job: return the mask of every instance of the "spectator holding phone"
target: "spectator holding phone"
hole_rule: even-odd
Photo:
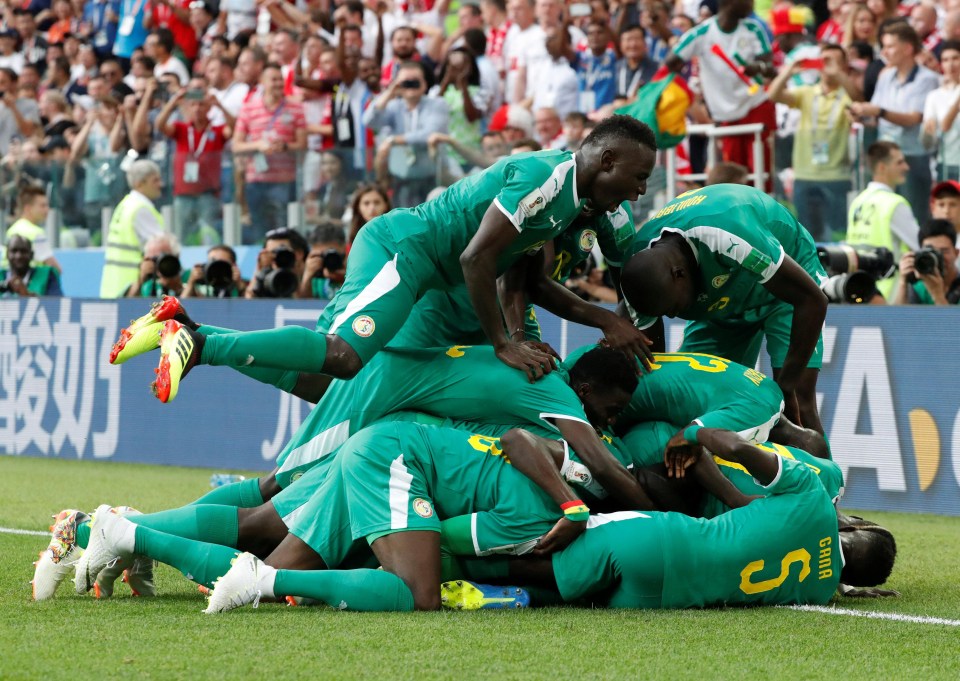
[[[221,241],[217,226],[221,224],[219,195],[221,184],[220,168],[223,149],[232,132],[235,120],[212,95],[208,95],[205,89],[193,87],[181,89],[165,104],[156,121],[156,127],[176,144],[173,167],[174,223],[175,229],[182,242],[189,244],[196,242],[211,245]],[[211,108],[217,108],[226,121],[226,126],[211,126],[209,115]],[[170,122],[170,116],[181,106],[182,121]]]
[[[853,87],[848,78],[846,52],[838,45],[822,45],[819,60],[799,59],[782,69],[769,88],[768,98],[800,111],[800,118],[793,146],[794,200],[799,220],[817,241],[831,241],[833,232],[845,232],[847,219],[846,210],[847,195],[851,187],[851,166],[848,153],[850,123],[845,111],[852,103],[849,90]],[[820,83],[813,85],[804,85],[787,90],[787,83],[794,75],[812,67],[821,69]]]

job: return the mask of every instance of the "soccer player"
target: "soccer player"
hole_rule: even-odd
[[[599,123],[577,152],[549,151],[505,158],[482,173],[461,180],[434,200],[412,209],[397,209],[367,224],[354,243],[343,286],[323,312],[318,333],[295,327],[205,337],[171,320],[163,324],[157,394],[164,403],[176,397],[180,379],[194,364],[237,366],[250,365],[352,378],[400,330],[419,297],[429,290],[450,288],[465,283],[477,317],[499,360],[530,375],[534,381],[554,366],[549,353],[509,340],[503,327],[496,292],[496,278],[521,256],[541,248],[545,242],[561,234],[584,208],[614,212],[624,200],[634,200],[643,193],[655,160],[656,144],[650,128],[630,117],[616,116]],[[611,346],[644,358],[647,338],[605,309],[591,306],[559,286],[551,295],[540,295],[540,304],[567,319],[602,329]]]
[[[763,486],[768,496],[709,520],[697,519],[675,513],[633,512],[594,516],[582,536],[551,558],[509,562],[509,579],[557,589],[565,601],[591,598],[596,604],[624,608],[677,608],[761,604],[821,604],[829,601],[840,583],[868,587],[884,583],[895,561],[896,545],[892,535],[882,527],[840,519],[828,493],[808,466],[749,444],[732,432],[694,426],[678,434],[667,451],[667,469],[674,475],[683,475],[684,467],[702,457],[704,448],[743,467]],[[446,603],[452,607],[477,607],[468,581],[445,584]]]
[[[798,447],[822,458],[829,458],[829,450],[823,436],[810,429],[799,428],[783,416],[783,393],[774,381],[756,370],[713,355],[680,352],[676,353],[655,353],[648,372],[642,375],[628,405],[617,417],[614,427],[615,432],[622,437],[635,465],[644,466],[661,461],[666,443],[677,430],[692,425],[732,430],[749,442],[760,443],[769,440]],[[561,370],[573,365],[583,354],[598,346],[586,345],[571,352],[561,366]],[[663,430],[645,423],[658,421],[679,424],[663,436]],[[646,444],[651,437],[661,445],[656,449]],[[636,452],[638,448],[651,456],[651,461]]]
[[[680,351],[715,354],[747,366],[755,366],[764,336],[776,380],[785,395],[785,413],[792,422],[823,433],[816,403],[816,382],[822,362],[822,329],[828,300],[818,286],[827,278],[818,258],[812,237],[783,206],[755,188],[739,185],[714,185],[684,193],[669,203],[637,232],[621,277],[621,289],[638,326],[652,335],[656,350],[663,350],[662,315],[688,319]]]
[[[521,430],[511,430],[501,439],[460,430],[413,423],[377,423],[350,438],[342,448],[282,545],[263,562],[246,552],[237,559],[237,550],[170,535],[124,519],[105,505],[96,510],[87,550],[78,567],[91,580],[110,562],[143,555],[169,563],[194,580],[209,585],[220,575],[206,612],[220,612],[263,597],[302,596],[318,599],[337,607],[364,610],[439,609],[440,535],[453,555],[520,554],[530,551],[546,533],[549,546],[562,547],[582,532],[590,512],[559,475],[560,462],[566,456],[563,442],[544,442],[543,448],[528,446],[536,437]],[[325,568],[368,568],[380,564],[385,570],[357,569],[347,572]],[[306,565],[320,570],[302,571]]]

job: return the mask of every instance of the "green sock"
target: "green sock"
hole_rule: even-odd
[[[191,505],[205,504],[249,508],[254,508],[264,503],[259,486],[259,478],[254,478],[225,485],[215,488],[203,496],[191,503]]]
[[[267,330],[210,335],[206,339],[201,356],[201,363],[216,366],[230,366],[238,369],[248,367],[269,368],[308,373],[321,373],[326,357],[326,344],[325,335],[300,326],[286,326]]]
[[[359,569],[355,570],[327,570],[317,571],[277,570],[273,591],[279,597],[290,595],[317,599],[339,609],[358,611],[412,611],[414,607],[413,595],[403,581],[394,574],[382,570]]]
[[[238,540],[238,510],[236,506],[197,504],[161,512],[129,517],[128,519],[139,526],[179,537],[226,546],[235,547]]]
[[[86,550],[89,541],[90,531],[90,526],[92,521],[88,520],[77,524],[76,531],[76,535],[75,544]]]
[[[229,570],[233,559],[238,553],[236,549],[211,543],[197,541],[160,532],[144,526],[137,526],[135,536],[135,553],[170,565],[181,571],[188,579],[211,588],[214,581]]]
[[[269,367],[239,366],[233,366],[238,372],[262,383],[273,386],[285,392],[291,393],[296,386],[300,371],[284,370]],[[240,333],[235,330],[207,325],[202,325],[196,330],[205,337]]]

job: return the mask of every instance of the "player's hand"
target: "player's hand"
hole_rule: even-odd
[[[530,382],[534,382],[556,368],[555,359],[549,354],[544,352],[513,341],[508,341],[495,349],[496,356],[507,365],[522,371],[528,376]]]
[[[521,341],[521,344],[533,349],[549,354],[559,361],[563,360],[556,351],[547,343],[540,341]]]
[[[668,441],[664,451],[664,460],[668,477],[680,479],[684,477],[687,469],[694,465],[699,459],[703,451],[703,447],[697,443],[685,440],[682,429]]]
[[[868,588],[852,587],[841,584],[840,587],[841,594],[845,597],[868,598],[900,597],[901,593],[895,590],[882,589],[874,587]]]
[[[611,315],[608,322],[602,329],[604,337],[600,344],[623,352],[629,358],[637,358],[644,368],[649,370],[653,359],[653,354],[650,348],[652,342],[643,332],[638,329],[628,320],[616,315]]]
[[[533,552],[533,556],[548,556],[567,547],[586,530],[587,522],[583,521],[571,521],[566,518],[561,518],[554,526],[541,540],[538,546]]]

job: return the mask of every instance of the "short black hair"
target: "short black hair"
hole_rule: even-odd
[[[343,227],[328,221],[323,221],[316,226],[310,234],[309,241],[311,245],[323,243],[330,243],[345,244],[345,236]]]
[[[347,12],[351,14],[364,14],[364,4],[359,0],[349,0],[343,4],[347,8]]]
[[[636,360],[631,360],[618,350],[600,346],[583,354],[569,370],[570,385],[585,383],[607,390],[618,389],[628,394],[632,394],[636,390],[638,383],[636,368]]]
[[[466,45],[473,53],[477,57],[485,55],[487,40],[486,36],[483,30],[478,28],[471,28],[464,32],[463,36],[463,40]]]
[[[960,52],[960,40],[950,39],[942,42],[940,46],[940,50],[941,60],[943,52],[947,50],[951,50]]]
[[[168,53],[172,53],[175,46],[175,42],[173,34],[171,30],[166,28],[161,27],[153,30],[153,35],[157,37],[158,42],[164,49]]]
[[[843,548],[846,562],[841,571],[840,580],[843,584],[860,587],[869,587],[881,585],[889,578],[895,562],[897,551],[895,539],[887,529],[879,526],[866,526],[857,528],[858,540],[852,544],[845,544]],[[845,533],[841,533],[841,540]]]
[[[893,141],[883,140],[872,143],[867,150],[867,163],[870,170],[873,172],[878,164],[889,161],[894,151],[901,148]]]
[[[226,244],[219,244],[208,248],[207,254],[215,250],[221,250],[228,253],[230,257],[230,262],[236,265],[237,259],[236,251],[230,246]]]
[[[646,37],[647,33],[643,26],[638,23],[632,23],[623,28],[619,34],[621,37],[625,34],[629,32],[635,31],[639,31]]]
[[[656,138],[651,128],[646,124],[630,116],[616,114],[599,122],[590,133],[583,142],[583,146],[595,146],[622,147],[624,142],[634,142],[647,147],[653,151],[657,151]]]
[[[391,42],[394,36],[400,32],[405,31],[409,32],[415,40],[417,36],[417,31],[412,26],[406,25],[402,25],[397,27],[391,32],[390,36]]]
[[[956,239],[956,230],[953,224],[949,220],[941,219],[931,219],[924,224],[920,229],[918,235],[918,241],[922,242],[925,239],[938,236],[945,236],[955,243]]]
[[[298,251],[305,255],[309,252],[309,247],[305,238],[295,229],[285,227],[268,231],[265,236],[264,243],[268,240],[289,240],[293,250]]]

